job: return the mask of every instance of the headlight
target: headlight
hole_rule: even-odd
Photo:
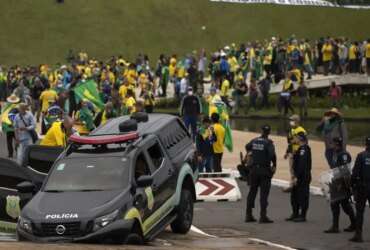
[[[100,217],[96,219],[95,220],[93,232],[94,231],[98,230],[106,226],[112,222],[117,218],[119,214],[119,210],[115,210],[115,211],[111,213],[104,216]]]
[[[20,227],[20,228],[29,233],[32,233],[32,226],[31,221],[20,216],[18,220],[18,224]]]

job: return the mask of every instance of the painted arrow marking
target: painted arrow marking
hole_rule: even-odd
[[[199,179],[198,182],[199,182],[203,185],[207,187],[208,188],[198,195],[208,195],[212,193],[219,188],[217,187],[219,186],[217,186],[213,184],[209,181],[207,180]]]
[[[234,186],[225,181],[221,179],[214,179],[216,180],[212,180],[221,186],[223,187],[223,189],[217,192],[215,195],[224,195],[230,191],[230,190],[234,189]]]
[[[235,187],[229,183],[221,179],[214,179],[210,180],[200,179],[197,181],[208,188],[206,189],[201,193],[198,195],[210,195],[220,188],[222,189],[220,190],[216,193],[213,195],[219,195],[219,196],[227,194],[230,190],[234,189]],[[213,184],[215,183],[219,185],[217,185]]]

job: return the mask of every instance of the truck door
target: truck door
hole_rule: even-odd
[[[34,195],[28,194],[19,194],[16,188],[18,184],[25,181],[29,181],[37,186],[41,186],[42,180],[27,169],[20,166],[14,161],[2,158],[0,161],[0,232],[14,232],[19,215],[21,210],[32,197]]]
[[[153,190],[158,193],[158,203],[156,203],[159,207],[163,205],[175,192],[176,186],[176,181],[175,172],[171,162],[165,155],[165,152],[157,139],[153,139],[148,145],[147,152],[149,160],[149,165],[153,174],[152,175],[154,180],[153,183]]]

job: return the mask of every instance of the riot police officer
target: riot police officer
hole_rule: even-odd
[[[306,216],[309,205],[310,188],[311,176],[312,160],[311,155],[311,149],[308,144],[306,134],[303,132],[301,132],[296,135],[296,143],[300,146],[295,152],[293,156],[292,173],[293,171],[293,185],[291,193],[291,203],[293,212],[291,216],[286,221],[302,222],[306,222]]]
[[[357,242],[363,242],[362,235],[363,218],[364,210],[366,205],[366,201],[370,202],[370,137],[366,137],[366,150],[358,154],[355,163],[352,173],[352,181],[354,194],[356,202],[356,228],[354,237],[350,239],[350,241]]]
[[[350,190],[348,190],[348,195],[344,199],[337,201],[331,203],[331,209],[333,218],[332,219],[332,225],[329,229],[324,231],[326,233],[339,233],[339,223],[340,207],[342,207],[343,211],[349,216],[351,225],[343,230],[346,232],[353,232],[355,229],[355,216],[354,211],[350,202]],[[334,152],[332,161],[333,163],[333,168],[335,168],[347,165],[351,163],[351,157],[349,153],[345,149],[343,144],[343,140],[340,136],[333,139],[334,147]]]
[[[251,153],[251,166],[249,178],[250,184],[250,188],[249,193],[247,199],[247,204],[246,217],[245,222],[255,222],[256,220],[253,216],[252,211],[257,193],[260,187],[260,207],[261,205],[260,218],[259,223],[272,223],[274,222],[267,217],[268,198],[269,194],[271,185],[271,180],[276,170],[276,155],[274,146],[272,140],[268,139],[271,129],[269,125],[266,125],[261,128],[262,130],[262,135],[252,140],[245,146],[247,154]]]

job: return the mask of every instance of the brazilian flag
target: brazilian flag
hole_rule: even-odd
[[[74,89],[77,104],[83,100],[87,100],[93,104],[94,106],[95,111],[100,112],[103,108],[104,110],[104,104],[99,94],[98,88],[96,82],[92,80],[87,80],[89,81],[82,82],[77,85]]]
[[[223,102],[218,102],[220,103],[215,103],[215,104],[217,108],[217,113],[219,114],[221,123],[225,129],[225,139],[224,144],[230,153],[231,152],[233,151],[233,144],[232,133],[231,128],[229,122],[229,115],[226,106]]]
[[[16,113],[9,113],[16,108],[18,104],[6,103],[3,108],[1,114],[2,112],[1,116],[2,130],[5,132],[13,131],[13,121],[15,117]]]

